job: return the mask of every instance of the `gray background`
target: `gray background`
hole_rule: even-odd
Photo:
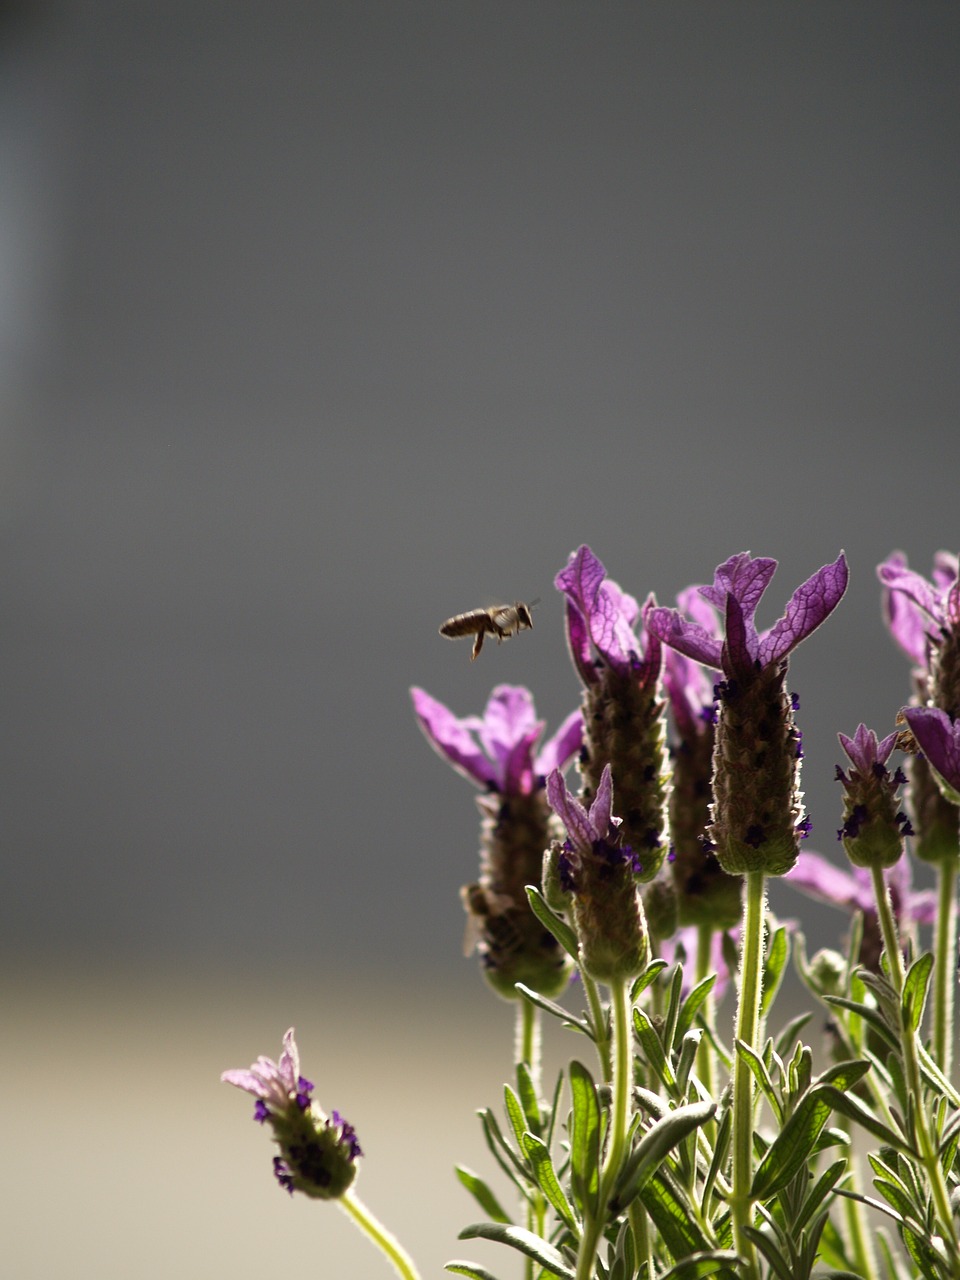
[[[444,3],[113,4],[92,2],[22,6],[7,16],[0,84],[0,552],[4,829],[0,951],[17,1042],[46,1043],[53,1088],[87,1028],[92,1095],[125,1044],[132,1107],[149,1058],[160,1097],[169,1063],[200,1035],[204,1048],[187,1091],[208,1131],[186,1159],[171,1128],[156,1140],[175,1168],[218,1159],[243,1106],[206,1088],[219,1069],[277,1049],[283,1028],[296,1019],[325,1077],[356,1084],[346,1027],[389,1005],[417,1039],[452,1000],[465,1024],[439,1054],[460,1072],[483,1057],[488,1016],[503,1033],[486,1094],[460,1096],[470,1158],[480,1155],[469,1108],[492,1100],[509,1059],[509,1013],[491,1003],[461,949],[458,886],[474,875],[476,820],[470,789],[429,752],[412,719],[407,686],[417,682],[461,713],[479,711],[497,681],[529,683],[552,727],[579,699],[551,580],[575,545],[588,540],[623,586],[666,603],[736,550],[777,556],[782,564],[759,620],[769,626],[798,582],[845,547],[852,583],[838,614],[794,659],[814,848],[835,850],[837,732],[866,721],[885,733],[909,692],[908,667],[881,629],[874,565],[897,545],[924,571],[937,547],[957,547],[959,9],[955,5]],[[198,1212],[189,1252],[138,1259],[135,1274],[254,1275],[262,1259],[230,1197],[249,1166],[251,1219],[315,1222],[271,1193],[263,1143],[247,1132],[220,1186],[224,1217]],[[534,631],[469,663],[468,647],[437,638],[440,620],[482,602],[542,596]],[[392,1216],[436,1271],[471,1207],[453,1190],[448,1239],[426,1244],[443,1212],[418,1189]],[[89,1225],[102,1206],[90,1205],[71,1233],[74,1275],[129,1276],[129,1256]],[[376,1208],[409,1189],[408,1153],[425,1146],[421,1080],[381,1146],[401,1148]],[[16,1275],[53,1275],[55,1241],[23,1235]],[[830,942],[841,924],[780,889],[774,902]],[[361,1131],[366,1094],[336,1099]],[[103,1168],[127,1168],[142,1152],[102,1153]],[[154,1228],[127,1210],[133,1250]],[[25,1134],[21,1158],[42,1178],[34,1135]],[[130,1040],[129,1007],[150,1030]],[[329,1274],[367,1274],[347,1260]]]

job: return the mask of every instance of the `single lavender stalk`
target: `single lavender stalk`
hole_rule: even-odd
[[[338,1203],[344,1212],[384,1255],[394,1268],[402,1280],[420,1280],[419,1274],[412,1260],[393,1234],[384,1227],[358,1198],[349,1191],[339,1199]]]
[[[954,723],[960,716],[960,562],[956,555],[942,551],[935,554],[931,581],[909,569],[906,555],[896,550],[876,570],[884,588],[883,603],[884,615],[893,638],[915,664],[914,674],[920,707],[929,706],[943,712]],[[932,1042],[935,1060],[949,1079],[953,1066],[954,968],[958,936],[957,890],[960,849],[957,808],[951,812],[934,788],[924,761],[916,760],[911,771],[918,856],[937,865],[939,907],[936,924],[934,954]]]
[[[788,697],[784,685],[789,653],[831,614],[847,588],[847,567],[843,555],[817,572],[794,592],[783,616],[768,632],[758,633],[754,620],[756,608],[776,569],[776,561],[742,553],[718,566],[712,586],[699,587],[699,593],[725,620],[722,640],[699,622],[688,620],[675,610],[651,608],[646,617],[648,629],[690,659],[722,671],[724,678],[718,685],[719,710],[714,755],[712,824],[707,835],[725,872],[744,876],[744,900],[736,1036],[749,1051],[758,1048],[766,875],[784,875],[797,861],[800,839],[810,831],[799,793],[800,734],[792,721],[797,699]],[[751,1278],[759,1275],[755,1250],[745,1230],[752,1220],[753,1077],[744,1055],[738,1052],[734,1065],[733,1182],[731,1205],[736,1246]]]

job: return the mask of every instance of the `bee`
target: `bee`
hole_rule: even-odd
[[[471,661],[476,659],[481,650],[485,634],[496,635],[498,643],[525,629],[533,629],[531,606],[517,600],[513,605],[499,604],[486,609],[477,609],[454,616],[443,623],[439,629],[440,635],[453,639],[471,635],[475,636]]]
[[[480,949],[481,954],[489,954],[492,949],[505,957],[519,953],[523,949],[524,939],[515,926],[516,904],[509,895],[500,895],[475,883],[461,888],[460,895],[467,916],[463,945],[463,954],[468,957],[475,949]]]

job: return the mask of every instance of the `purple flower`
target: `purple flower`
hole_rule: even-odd
[[[844,786],[844,822],[838,834],[851,861],[858,867],[889,867],[902,857],[905,837],[914,833],[908,818],[900,806],[899,787],[907,781],[903,771],[899,768],[891,775],[886,766],[899,737],[897,731],[879,741],[875,733],[861,723],[852,739],[841,733],[837,736],[853,767],[846,774],[838,765],[836,777]]]
[[[262,1055],[247,1069],[232,1069],[222,1073],[221,1080],[249,1093],[257,1099],[254,1116],[260,1123],[269,1122],[280,1153],[272,1162],[273,1172],[280,1186],[291,1194],[296,1190],[316,1199],[336,1199],[343,1195],[356,1177],[356,1162],[362,1153],[354,1128],[335,1110],[329,1118],[310,1100],[314,1085],[301,1075],[294,1029],[290,1028],[283,1037],[283,1051],[278,1062]]]
[[[754,620],[755,610],[778,565],[774,559],[751,557],[749,553],[739,553],[717,567],[713,585],[698,588],[700,595],[717,609],[725,620],[725,637],[722,641],[700,622],[687,620],[676,609],[651,608],[645,616],[646,626],[666,644],[698,662],[724,672],[730,678],[742,677],[779,663],[827,618],[845,593],[849,572],[843,552],[834,563],[825,565],[793,592],[783,616],[768,630],[758,634]]]
[[[715,720],[714,683],[707,675],[702,664],[676,649],[668,647],[664,655],[664,684],[677,732],[682,741],[689,741],[705,733]],[[697,588],[691,587],[680,593],[677,598],[680,611],[688,615],[705,633],[713,635],[720,643],[722,639],[716,612],[702,597]]]
[[[859,910],[864,915],[864,932],[859,959],[861,964],[874,970],[878,969],[882,942],[873,891],[871,871],[855,866],[849,871],[842,870],[821,855],[811,852],[801,852],[795,866],[785,877],[788,883],[815,899],[854,913]],[[936,894],[930,891],[913,891],[910,860],[905,857],[883,871],[902,938],[913,936],[916,926],[932,923],[936,916]]]
[[[557,732],[537,751],[537,746],[544,729],[544,721],[537,720],[532,696],[526,688],[502,684],[493,690],[482,717],[470,716],[460,718],[420,688],[411,688],[411,694],[418,721],[430,744],[463,776],[482,787],[506,795],[529,795],[542,786],[545,775],[555,768],[563,769],[580,748],[582,737],[582,719],[578,711],[570,713]]]
[[[608,764],[602,772],[595,796],[588,809],[570,793],[559,770],[554,770],[547,778],[547,798],[567,830],[568,840],[561,846],[554,843],[545,862],[554,864],[556,880],[572,895],[570,906],[579,944],[580,961],[585,971],[596,980],[607,982],[634,976],[644,968],[648,952],[647,929],[636,878],[642,869],[637,854],[627,845],[621,843],[621,823],[612,814],[613,792],[612,771]]]
[[[960,805],[960,720],[954,721],[946,712],[934,707],[904,707],[901,713],[933,772],[944,795],[955,805]]]
[[[960,625],[960,579],[958,575],[958,557],[943,550],[935,554],[931,582],[909,568],[906,554],[895,551],[877,567],[877,575],[884,587],[883,598],[884,616],[893,638],[917,666],[926,669],[930,667],[930,645],[939,643],[943,632],[955,629]]]
[[[585,543],[572,554],[566,567],[556,575],[555,586],[565,595],[568,638],[572,657],[585,686],[596,684],[599,679],[597,660],[621,674],[636,673],[643,681],[658,678],[661,662],[659,641],[648,632],[643,643],[638,637],[635,628],[641,612],[636,600],[606,576],[605,567]],[[653,604],[652,596],[644,609],[644,614]]]
[[[294,1029],[290,1028],[283,1037],[283,1051],[278,1063],[263,1055],[248,1069],[232,1069],[222,1073],[221,1080],[249,1093],[258,1099],[254,1117],[262,1123],[270,1115],[282,1115],[288,1111],[292,1101],[303,1111],[309,1106],[313,1085],[299,1074],[299,1055],[294,1035]]]

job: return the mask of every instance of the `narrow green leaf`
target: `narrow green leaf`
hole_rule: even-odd
[[[725,1164],[729,1148],[732,1132],[732,1109],[728,1106],[722,1114],[717,1127],[717,1135],[713,1154],[704,1184],[702,1194],[702,1203],[706,1206],[713,1193],[713,1189],[720,1170]]]
[[[523,1062],[519,1062],[516,1067],[517,1085],[517,1093],[522,1105],[527,1127],[530,1132],[540,1135],[542,1122],[539,1101],[528,1066]]]
[[[792,1233],[798,1237],[802,1232],[807,1223],[819,1209],[846,1170],[849,1162],[843,1158],[834,1162],[822,1173],[808,1193],[792,1224]]]
[[[477,1223],[464,1228],[459,1234],[458,1239],[483,1238],[506,1244],[533,1259],[553,1275],[559,1276],[564,1280],[575,1280],[575,1273],[555,1247],[533,1233],[522,1228],[494,1223]]]
[[[676,1076],[677,1080],[678,1090],[681,1096],[686,1094],[690,1074],[693,1068],[703,1035],[702,1030],[697,1029],[688,1032],[680,1042]]]
[[[821,1086],[828,1097],[832,1108],[848,1118],[853,1120],[884,1143],[909,1156],[917,1161],[920,1157],[903,1137],[890,1128],[873,1113],[855,1094],[843,1092],[832,1085]]]
[[[526,1133],[524,1137],[524,1148],[534,1170],[537,1182],[547,1199],[562,1220],[575,1234],[579,1234],[580,1227],[575,1214],[557,1178],[550,1153],[541,1140],[532,1133]]]
[[[844,1091],[851,1090],[869,1072],[871,1064],[863,1059],[853,1059],[835,1065],[822,1073],[817,1079],[817,1084],[831,1084]]]
[[[760,1057],[751,1047],[740,1041],[736,1041],[734,1047],[736,1052],[747,1065],[756,1080],[758,1085],[771,1107],[780,1124],[783,1120],[783,1111],[780,1099],[763,1061]]]
[[[455,1170],[456,1175],[461,1183],[473,1196],[485,1213],[493,1220],[505,1224],[510,1224],[512,1220],[509,1215],[505,1212],[494,1194],[483,1179],[473,1171],[463,1166],[458,1165]]]
[[[775,1242],[762,1232],[750,1226],[744,1226],[744,1233],[768,1262],[773,1272],[783,1280],[795,1280],[795,1276],[786,1259],[781,1254]]]
[[[633,1012],[634,1025],[645,1059],[667,1090],[672,1091],[676,1084],[675,1076],[667,1060],[658,1034],[646,1014],[640,1008],[635,1008]]]
[[[444,1269],[449,1272],[466,1276],[473,1280],[499,1280],[492,1273],[477,1264],[458,1260],[454,1260],[445,1264]]]
[[[568,1074],[573,1106],[571,1130],[571,1187],[585,1214],[594,1214],[597,1208],[600,1156],[600,1110],[595,1083],[586,1067],[574,1059],[569,1065]]]
[[[589,1024],[584,1018],[578,1018],[558,1004],[518,982],[515,987],[519,994],[530,1003],[560,1020],[563,1025],[582,1032],[593,1040],[593,1035]]]
[[[782,925],[774,932],[768,947],[763,969],[762,988],[760,1010],[761,1018],[765,1017],[769,1010],[780,986],[789,957],[789,942],[786,928]]]
[[[666,1012],[663,1019],[662,1044],[668,1049],[673,1046],[676,1027],[681,1005],[682,993],[683,970],[681,964],[676,964],[672,973],[669,986],[669,994]]]
[[[636,1002],[638,997],[667,967],[667,961],[658,958],[651,961],[643,972],[635,980],[632,986],[630,995],[631,1005]]]
[[[523,1108],[518,1098],[509,1085],[504,1085],[504,1101],[505,1111],[510,1122],[518,1149],[523,1152],[523,1138],[528,1128]]]
[[[817,1138],[831,1115],[832,1106],[825,1087],[814,1085],[804,1096],[766,1152],[756,1171],[750,1195],[755,1199],[765,1199],[786,1185],[799,1171],[812,1152]]]
[[[716,983],[717,974],[710,974],[699,982],[689,993],[684,1001],[680,1011],[672,1042],[675,1046],[679,1044],[689,1030],[693,1027],[696,1017]]]
[[[960,1109],[960,1094],[946,1078],[923,1045],[918,1043],[917,1047],[920,1061],[920,1069],[926,1083],[938,1094],[947,1097],[954,1108]]]
[[[699,1102],[680,1107],[654,1123],[637,1144],[626,1162],[616,1185],[613,1200],[619,1212],[633,1200],[673,1148],[715,1114],[716,1104],[712,1102]]]
[[[545,1143],[548,1148],[552,1147],[555,1126],[559,1115],[559,1106],[563,1085],[563,1070],[561,1069],[558,1074],[548,1118],[547,1132],[545,1136]]]
[[[524,1183],[529,1173],[524,1167],[517,1155],[505,1140],[495,1116],[489,1108],[478,1111],[489,1148],[506,1174],[514,1181],[525,1195]]]
[[[934,964],[934,956],[928,952],[921,955],[911,966],[905,979],[902,997],[902,1011],[906,1023],[916,1032],[922,1020],[930,975]]]
[[[775,1042],[775,1047],[780,1056],[785,1056],[794,1038],[799,1036],[799,1033],[812,1017],[812,1012],[806,1012],[792,1019],[781,1031]]]
[[[686,1197],[662,1168],[650,1178],[640,1193],[640,1199],[660,1233],[674,1260],[678,1261],[695,1253],[709,1252],[709,1244],[697,1226],[694,1207],[684,1203]]]
[[[547,905],[540,890],[531,885],[526,885],[526,892],[532,911],[565,951],[576,961],[579,957],[578,939],[573,929]]]
[[[883,1040],[889,1049],[898,1050],[898,1045],[895,1037],[879,1012],[873,1007],[845,998],[827,995],[823,997],[824,1001],[833,1006],[847,1010],[862,1018]]]
[[[888,1179],[878,1177],[873,1180],[873,1184],[878,1193],[885,1199],[901,1218],[904,1224],[910,1226],[913,1230],[922,1232],[922,1226],[918,1220],[915,1207],[899,1185]]]
[[[697,1280],[715,1274],[719,1271],[731,1268],[738,1262],[738,1255],[735,1251],[719,1250],[711,1252],[693,1254],[677,1263],[663,1275],[662,1280]]]

